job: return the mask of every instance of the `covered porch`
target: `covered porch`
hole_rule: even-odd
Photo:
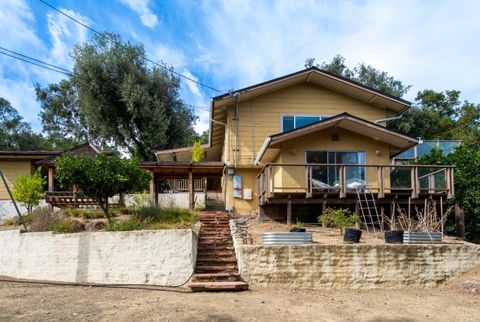
[[[189,161],[159,161],[155,162],[142,162],[141,167],[151,172],[150,190],[150,199],[152,204],[159,205],[159,183],[162,181],[175,180],[182,183],[180,186],[181,190],[185,190],[188,191],[189,206],[190,210],[195,208],[195,194],[203,190],[206,192],[207,186],[206,180],[213,178],[222,178],[224,171],[224,162],[208,161],[198,162],[194,163]]]

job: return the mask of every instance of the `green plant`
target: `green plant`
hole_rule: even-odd
[[[297,217],[296,222],[296,223],[292,225],[292,228],[296,229],[300,229],[305,227],[303,222],[301,222]]]
[[[134,217],[131,217],[127,219],[128,220],[113,222],[108,222],[105,227],[106,232],[107,231],[130,231],[143,229],[148,223],[148,220],[147,220],[143,222]]]
[[[109,211],[109,203],[108,199],[119,193],[124,193],[141,191],[147,188],[150,180],[150,174],[139,167],[139,161],[136,159],[123,159],[116,155],[108,155],[100,153],[95,157],[85,155],[79,156],[67,155],[57,158],[55,162],[56,166],[56,177],[63,187],[67,188],[76,185],[82,193],[86,196],[96,199],[99,205],[103,211],[109,222],[113,222]]]
[[[203,148],[202,148],[199,140],[196,140],[194,143],[192,150],[192,162],[199,162],[203,159],[204,155],[204,152]]]
[[[344,227],[349,227],[361,222],[360,221],[360,217],[355,214],[351,214],[350,210],[346,209],[338,208],[340,209],[330,209],[324,214],[318,217],[318,222],[326,226],[332,227],[340,229],[340,233],[342,236]]]
[[[131,215],[135,213],[135,209],[131,207],[122,207],[118,209],[118,213],[120,214],[127,215]]]
[[[3,221],[3,225],[8,226],[10,226],[14,225],[14,221],[11,219],[7,219]]]
[[[49,226],[48,229],[49,230],[60,233],[71,233],[75,231],[75,221],[71,219],[65,219],[54,223]]]
[[[43,187],[46,182],[45,178],[41,176],[40,170],[42,169],[38,168],[32,175],[20,175],[15,182],[13,189],[13,196],[19,203],[27,208],[28,213],[31,213],[34,206],[37,206],[44,197],[44,191]]]

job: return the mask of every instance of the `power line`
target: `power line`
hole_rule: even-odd
[[[68,73],[57,69],[52,68],[36,63],[32,61],[27,60],[20,57],[15,56],[2,51],[0,51],[0,54],[14,58],[30,64],[35,65],[42,68],[59,73],[69,76],[72,75]],[[48,63],[43,63],[43,62],[41,63],[46,64]],[[35,60],[37,59],[33,59],[31,60]],[[60,67],[56,67],[54,68],[58,68]],[[50,65],[49,63],[48,65]]]
[[[43,0],[39,0],[40,2],[54,10],[58,12],[69,19],[93,32],[94,33],[99,35],[109,40],[119,46],[126,47],[122,43],[94,29],[93,28],[69,15],[63,11]],[[169,68],[154,61],[150,59],[144,55],[141,55],[142,58],[151,63],[161,68],[169,71],[174,74],[187,80],[214,91],[218,93],[225,92],[212,87],[212,86],[206,84],[192,78],[184,75],[173,70],[173,68]]]
[[[19,60],[39,67],[69,76],[72,76],[72,72],[62,67],[47,63],[43,61],[33,57],[14,51],[8,49],[0,46],[0,54],[2,54]],[[210,111],[212,108],[203,106],[190,104],[183,104],[183,105],[194,108],[199,109]],[[130,90],[130,92],[142,95],[144,94],[139,92]],[[6,50],[8,52],[2,52]]]
[[[40,63],[57,69],[62,70],[67,73],[71,73],[70,71],[62,67],[61,67],[47,63],[32,57],[16,52],[0,46],[0,50],[1,49],[10,53],[35,61]]]

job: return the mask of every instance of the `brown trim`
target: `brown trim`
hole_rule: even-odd
[[[173,149],[161,150],[154,152],[157,154],[165,154],[179,152],[187,152],[192,150],[194,148],[191,146],[189,147],[175,148]],[[205,149],[205,148],[209,148],[209,144],[202,144],[201,147]]]

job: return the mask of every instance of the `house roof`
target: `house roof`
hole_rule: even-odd
[[[276,145],[282,142],[290,140],[325,129],[333,127],[342,128],[346,130],[360,134],[390,145],[391,149],[390,153],[393,155],[411,147],[418,143],[417,139],[401,133],[391,130],[379,125],[352,115],[348,113],[343,113],[329,118],[289,131],[280,133],[267,137],[255,160],[255,164],[259,163],[264,159],[271,159],[278,153],[279,149]]]
[[[0,158],[9,158],[9,159],[13,158],[18,159],[43,159],[62,153],[59,151],[0,151]]]
[[[240,100],[245,100],[290,86],[305,82],[309,82],[357,99],[380,107],[392,110],[398,114],[410,108],[411,103],[401,98],[384,93],[351,80],[331,73],[316,67],[311,67],[284,76],[250,86],[225,94],[217,96],[213,98],[213,108],[233,104],[240,93]]]
[[[175,154],[185,154],[188,158],[188,155],[190,155],[189,159],[191,158],[191,154],[193,147],[194,146],[190,146],[188,147],[176,148],[172,149],[160,150],[155,153],[158,161],[167,161]],[[202,144],[200,148],[205,149],[209,148],[209,144]]]

